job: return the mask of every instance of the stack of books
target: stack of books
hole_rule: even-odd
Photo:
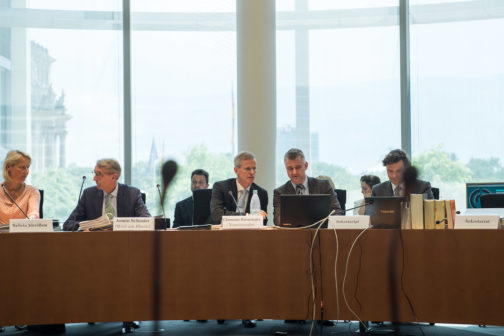
[[[79,230],[82,231],[90,231],[107,230],[111,230],[113,226],[113,224],[106,215],[102,215],[102,216],[93,220],[83,221],[79,223]]]

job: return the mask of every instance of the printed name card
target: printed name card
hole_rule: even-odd
[[[366,215],[361,216],[329,216],[328,229],[364,229],[369,227],[370,220],[370,216]]]
[[[454,229],[500,229],[500,220],[499,215],[456,215],[455,218]]]
[[[223,216],[221,224],[222,224],[222,229],[263,229],[263,220],[262,216],[251,215],[253,216]]]
[[[53,228],[52,219],[10,219],[9,226],[9,232],[15,233],[22,232],[52,232]]]
[[[113,224],[113,231],[154,231],[154,217],[115,217]]]

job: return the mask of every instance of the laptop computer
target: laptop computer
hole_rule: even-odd
[[[369,197],[365,198],[365,202],[370,202],[370,204],[366,206],[366,210],[365,214],[370,216],[370,223],[373,228],[400,229],[401,227],[401,203],[406,202],[407,198],[406,197],[384,196],[376,196],[374,197]]]
[[[194,204],[193,209],[193,225],[197,225],[206,224],[210,223],[210,204],[212,192],[212,189],[198,189],[193,191],[193,200]]]
[[[324,194],[296,195],[289,194],[287,195],[280,195],[280,226],[287,227],[301,227],[308,226],[328,216],[330,212],[330,194]],[[327,221],[326,221],[322,227],[327,227]]]

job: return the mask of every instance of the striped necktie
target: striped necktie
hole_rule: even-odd
[[[304,193],[305,186],[303,184],[300,184],[296,185],[296,194],[299,195],[303,195]]]

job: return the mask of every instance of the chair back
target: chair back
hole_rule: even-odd
[[[44,190],[39,189],[40,198],[39,207],[39,218],[43,219],[43,208],[44,194]]]
[[[145,205],[146,203],[146,193],[141,192],[141,197],[144,203]]]
[[[480,200],[481,208],[504,208],[504,194],[484,194],[480,196]]]
[[[345,210],[346,208],[346,190],[342,189],[335,189],[336,195],[337,193],[337,198],[340,204],[342,210]]]
[[[439,200],[440,192],[439,188],[432,187],[431,189],[435,200]]]

